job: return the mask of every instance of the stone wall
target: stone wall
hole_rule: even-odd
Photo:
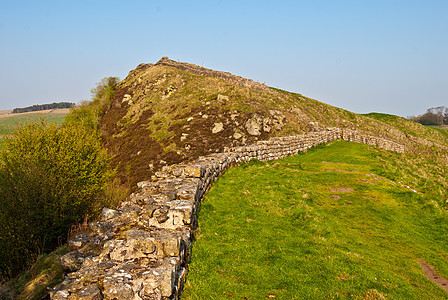
[[[237,76],[227,72],[217,71],[209,69],[192,64],[188,63],[178,62],[171,60],[167,57],[163,57],[154,65],[160,65],[173,67],[196,75],[204,76],[208,76],[222,79],[236,85],[247,88],[252,89],[266,91],[275,92],[264,84],[259,83],[252,80]],[[140,68],[145,68],[141,64]],[[148,64],[149,66],[152,64]]]
[[[189,252],[197,222],[197,214],[199,203],[213,182],[228,168],[242,161],[248,161],[255,158],[264,161],[278,159],[307,150],[314,146],[340,139],[372,145],[389,150],[404,153],[404,147],[388,140],[363,135],[355,131],[330,128],[326,130],[296,136],[282,137],[259,142],[254,145],[226,149],[225,153],[220,153],[201,158],[191,163],[165,166],[150,180],[138,183],[139,192],[133,194],[115,210],[104,208],[100,220],[89,224],[90,232],[78,235],[68,243],[68,253],[61,258],[62,267],[68,272],[63,283],[54,288],[50,294],[52,299],[177,299],[186,275]]]

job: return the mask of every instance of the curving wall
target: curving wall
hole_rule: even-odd
[[[200,158],[192,163],[167,166],[153,176],[152,180],[138,183],[139,192],[133,194],[115,210],[106,208],[102,210],[101,220],[89,223],[90,233],[81,234],[68,242],[68,253],[61,258],[62,265],[67,274],[65,280],[50,292],[50,299],[177,299],[186,275],[189,252],[197,222],[197,212],[200,201],[213,182],[228,168],[242,161],[257,159],[264,161],[277,159],[305,151],[314,146],[336,140],[343,140],[373,145],[387,150],[404,153],[406,148],[389,140],[364,135],[356,131],[330,128],[326,130],[295,136],[272,138],[266,141],[259,141],[255,145],[229,148],[224,152]]]

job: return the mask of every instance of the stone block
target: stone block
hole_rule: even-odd
[[[193,166],[188,166],[184,168],[184,175],[188,177],[201,178],[202,176],[205,172],[205,168],[199,165],[191,165]]]
[[[153,253],[156,249],[155,250],[155,245],[150,233],[142,230],[128,230],[126,233],[127,241],[127,245],[144,254],[149,254]]]
[[[98,286],[99,285],[93,284],[88,286],[87,286],[79,291],[80,292],[76,293],[76,299],[81,300],[102,300],[103,298],[103,296]]]
[[[120,273],[117,273],[106,276],[103,281],[104,293],[107,299],[127,300],[135,299],[135,295],[132,286],[126,278]]]
[[[73,272],[78,270],[81,266],[85,259],[83,253],[79,251],[73,251],[61,256],[60,260],[62,268],[65,271]]]
[[[119,212],[115,210],[107,208],[103,208],[102,212],[101,217],[103,220],[109,220],[115,218],[119,216]]]

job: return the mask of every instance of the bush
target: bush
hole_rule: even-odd
[[[93,132],[97,132],[98,128],[99,118],[99,107],[95,106],[93,102],[89,101],[84,101],[80,103],[82,104],[70,108],[70,113],[65,116],[65,124],[70,125],[76,126],[80,126],[88,130]]]
[[[66,125],[59,127],[55,124],[41,122],[20,125],[12,135],[5,140],[7,150],[1,153],[2,161],[0,172],[0,279],[15,276],[27,266],[32,263],[39,254],[54,249],[64,240],[70,226],[88,214],[95,214],[104,204],[104,187],[111,175],[109,171],[109,160],[101,146],[100,140],[96,134],[80,126]]]

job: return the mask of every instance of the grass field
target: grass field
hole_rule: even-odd
[[[214,184],[201,205],[198,232],[193,246],[190,267],[182,299],[387,299],[448,299],[448,294],[425,277],[418,260],[424,261],[436,269],[442,277],[448,278],[448,219],[446,211],[443,207],[446,197],[438,191],[446,189],[436,175],[425,172],[417,158],[383,151],[359,144],[343,142],[336,142],[304,154],[267,163],[251,162],[229,170]]]
[[[0,115],[0,150],[4,149],[3,148],[3,136],[11,134],[14,130],[18,124],[23,124],[29,122],[38,122],[43,119],[50,123],[56,122],[61,125],[64,120],[65,116],[68,112],[68,109],[59,109],[55,110],[48,111],[27,113],[16,114]]]

